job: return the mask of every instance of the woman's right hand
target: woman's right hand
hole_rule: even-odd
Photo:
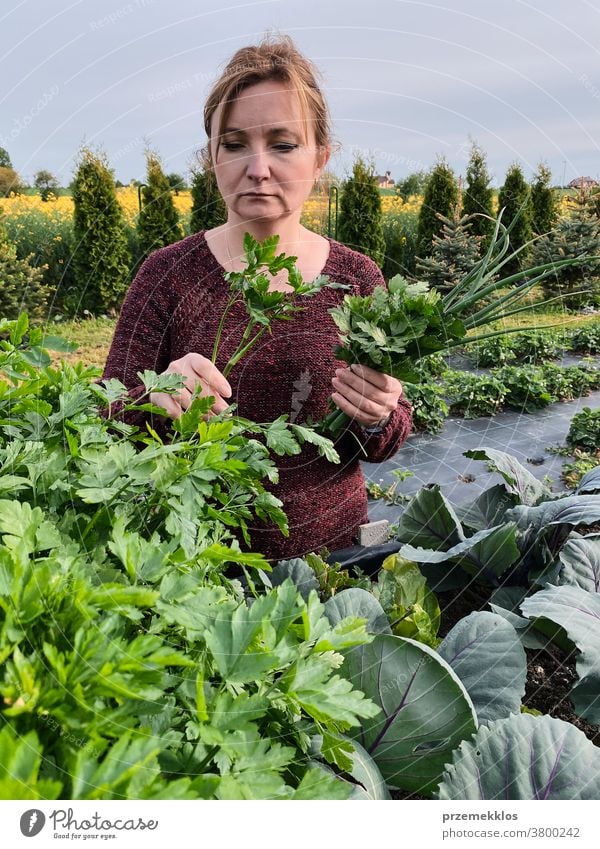
[[[185,377],[185,387],[176,394],[171,394],[160,392],[154,392],[150,394],[150,402],[164,409],[171,418],[178,418],[189,407],[194,389],[200,384],[202,388],[200,397],[214,396],[215,401],[211,409],[214,415],[220,413],[227,408],[228,404],[224,399],[232,396],[232,390],[230,384],[224,376],[209,359],[197,353],[189,352],[179,359],[171,362],[162,374],[178,373]]]

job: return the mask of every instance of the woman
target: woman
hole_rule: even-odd
[[[366,295],[385,282],[375,262],[333,240],[310,232],[299,223],[303,205],[330,156],[332,146],[328,111],[311,63],[297,51],[291,39],[286,36],[237,51],[208,97],[203,117],[209,144],[203,149],[204,167],[213,173],[228,210],[226,224],[198,233],[152,253],[140,269],[125,298],[102,378],[120,378],[134,400],[144,392],[136,372],[146,369],[184,375],[185,387],[177,396],[153,392],[150,400],[176,419],[188,406],[195,387],[216,398],[212,410],[218,414],[234,401],[240,415],[256,421],[271,421],[286,412],[295,423],[324,416],[330,399],[353,419],[349,428],[361,442],[371,463],[390,458],[411,431],[410,407],[396,378],[356,365],[350,368],[333,358],[338,333],[328,310],[341,302],[345,293]],[[283,502],[291,534],[285,539],[274,525],[258,522],[251,527],[252,548],[272,560],[298,556],[326,545],[331,550],[353,544],[359,525],[368,521],[366,494],[356,441],[347,431],[336,445],[343,462],[336,466],[321,458],[310,445],[298,456],[278,458],[279,484],[266,486]],[[229,290],[223,273],[244,268],[243,236],[246,231],[259,241],[278,233],[278,251],[297,257],[297,265],[305,281],[322,273],[349,289],[322,289],[291,322],[277,322],[225,380],[222,371],[238,344],[248,319],[241,304],[227,316],[215,366],[209,359]],[[285,270],[272,280],[271,289],[291,290]],[[109,413],[142,425],[144,413],[120,413],[116,406]]]

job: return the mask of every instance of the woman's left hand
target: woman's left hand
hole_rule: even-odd
[[[357,421],[365,427],[374,427],[381,423],[393,413],[403,392],[402,384],[395,378],[359,364],[353,364],[349,367],[336,369],[332,384],[335,390],[331,397],[335,404],[352,419]]]

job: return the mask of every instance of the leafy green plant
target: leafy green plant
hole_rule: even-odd
[[[319,275],[310,283],[305,282],[295,264],[298,257],[275,253],[280,236],[274,235],[259,243],[248,233],[244,233],[245,267],[241,272],[227,272],[224,276],[230,286],[231,296],[221,316],[215,340],[211,360],[215,362],[226,317],[237,303],[242,303],[247,311],[249,320],[238,347],[223,370],[226,378],[233,367],[258,341],[265,332],[270,331],[271,322],[278,320],[289,320],[304,307],[291,299],[298,297],[304,298],[314,296],[324,288],[347,288],[346,284],[340,284],[330,280],[327,276]],[[293,288],[293,295],[279,290],[269,291],[270,278],[284,269],[288,271],[288,282]],[[261,268],[266,268],[268,275],[260,272]]]
[[[566,439],[567,445],[573,448],[578,448],[591,451],[597,450],[600,445],[600,409],[593,410],[589,407],[584,407],[581,411],[573,416]]]
[[[546,384],[540,371],[532,367],[504,366],[492,370],[492,374],[506,387],[506,393],[504,397],[504,404],[509,408],[523,412],[532,412],[539,408],[547,406],[551,401],[551,396],[547,389]]]
[[[391,505],[399,505],[404,503],[408,500],[408,496],[396,492],[398,484],[407,478],[414,475],[410,470],[396,469],[391,471],[395,479],[389,486],[383,487],[378,483],[366,479],[365,484],[369,497],[375,500],[382,500]]]
[[[435,648],[438,644],[437,634],[440,624],[440,610],[437,599],[427,586],[426,581],[416,564],[405,560],[396,553],[385,558],[378,576],[378,581],[373,590],[374,596],[378,599],[390,622],[392,632],[399,636],[409,637]]]
[[[515,359],[516,355],[515,350],[518,341],[516,336],[497,336],[497,337],[475,344],[469,347],[468,352],[475,366],[483,368],[505,364]]]
[[[437,591],[466,585],[470,581],[496,587],[509,583],[524,587],[542,583],[554,574],[559,566],[559,556],[572,531],[600,521],[600,496],[583,491],[573,495],[554,498],[550,491],[510,455],[488,447],[464,452],[469,458],[487,461],[490,469],[500,474],[504,482],[487,490],[469,504],[454,509],[436,485],[425,487],[417,493],[401,515],[396,531],[396,538],[404,543],[399,552],[401,556],[420,565],[431,589]]]
[[[441,431],[449,411],[449,407],[444,399],[444,390],[433,383],[403,383],[405,397],[411,402],[413,426],[416,431],[425,431],[433,434]]]
[[[547,363],[541,367],[541,374],[553,401],[558,400],[570,400],[580,398],[589,394],[600,386],[600,370],[584,366],[568,366],[562,367]]]
[[[265,427],[240,419],[204,421],[206,399],[196,398],[176,425],[177,439],[167,446],[149,432],[138,446],[130,441],[138,429],[108,422],[98,415],[94,402],[105,402],[122,391],[115,383],[91,385],[97,370],[70,366],[50,367],[46,348],[69,349],[60,339],[45,336],[22,316],[17,321],[0,323],[0,564],[0,688],[2,711],[0,791],[5,798],[45,798],[296,798],[348,798],[356,786],[347,775],[343,781],[314,761],[310,745],[319,736],[323,761],[351,774],[353,744],[343,736],[362,719],[375,716],[380,710],[337,673],[344,650],[370,640],[362,619],[346,617],[332,625],[314,589],[303,595],[289,579],[270,588],[268,563],[261,554],[242,551],[235,533],[246,539],[246,524],[254,517],[271,517],[285,534],[287,521],[279,502],[264,488],[263,479],[278,479],[269,449],[281,454],[300,450],[296,440],[280,421]],[[237,564],[246,578],[247,598],[239,579],[227,577],[228,564]],[[148,388],[160,382],[156,375],[145,373]]]
[[[378,765],[385,780],[392,786],[429,795],[435,792],[453,750],[477,729],[477,717],[466,689],[454,671],[432,648],[411,639],[378,633],[369,645],[347,651],[342,673],[382,709],[378,717],[361,721],[361,728],[350,730]]]
[[[503,382],[493,375],[477,375],[459,371],[450,371],[444,378],[441,392],[448,401],[450,412],[455,415],[461,415],[467,418],[475,418],[483,416],[493,416],[503,408],[506,396],[508,391]]]
[[[584,353],[593,354],[600,353],[600,322],[585,325],[574,330],[570,336],[570,344],[572,349],[576,351],[580,351]]]
[[[564,462],[561,469],[561,478],[568,488],[575,489],[585,474],[594,469],[600,465],[600,449],[593,451],[583,451],[579,449],[572,449],[573,460]]]
[[[471,739],[462,743],[455,751],[440,784],[438,798],[468,800],[504,800],[508,798],[526,800],[596,799],[600,788],[600,753],[597,747],[580,731],[564,721],[546,716],[539,717],[523,714],[503,719],[480,728]]]
[[[439,647],[439,653],[455,671],[466,688],[472,700],[480,723],[485,724],[519,713],[525,690],[527,659],[522,644],[514,627],[499,615],[485,611],[477,611],[460,620],[449,632]]]

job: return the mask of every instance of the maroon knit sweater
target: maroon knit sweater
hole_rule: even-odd
[[[161,374],[171,362],[192,351],[210,358],[219,320],[229,295],[223,267],[215,260],[202,231],[152,253],[141,266],[124,300],[102,378],[119,378],[127,388],[132,401],[145,392],[136,373],[148,368]],[[330,238],[330,253],[322,272],[337,282],[351,285],[350,289],[324,289],[307,301],[308,306],[289,321],[274,322],[273,327],[233,369],[228,378],[239,415],[258,422],[270,422],[286,412],[292,422],[303,423],[309,415],[316,421],[327,412],[335,369],[346,365],[333,356],[338,339],[337,328],[327,310],[341,303],[345,294],[367,295],[385,282],[375,262]],[[265,483],[266,488],[282,500],[288,519],[290,534],[285,538],[273,523],[257,520],[249,526],[252,548],[274,561],[301,555],[325,546],[332,550],[354,544],[359,525],[368,521],[364,477],[359,464],[360,450],[348,431],[335,444],[342,461],[338,466],[320,457],[314,446],[304,445],[301,454],[275,458],[280,474],[279,484]],[[411,407],[403,398],[381,433],[366,435],[356,421],[349,427],[360,439],[371,462],[378,463],[392,456],[411,431]],[[236,304],[225,321],[216,366],[222,371],[238,345],[248,320],[243,304]],[[171,419],[134,411],[122,412],[119,404],[113,404],[106,414],[143,427],[146,418],[163,437],[170,432]]]

